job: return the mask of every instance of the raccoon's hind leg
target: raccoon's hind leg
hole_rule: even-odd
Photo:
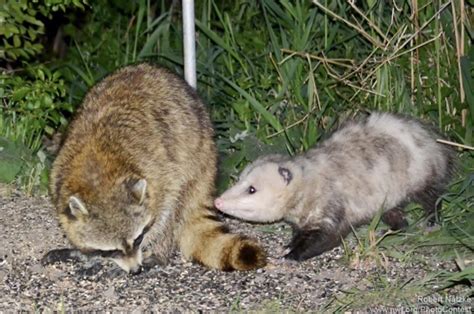
[[[389,226],[391,230],[400,230],[405,228],[409,225],[402,210],[405,206],[398,206],[396,207],[391,209],[387,211],[383,214],[381,218],[383,222]]]
[[[345,230],[341,231],[332,230],[325,228],[317,228],[308,230],[300,229],[296,229],[289,245],[290,251],[285,257],[286,258],[298,261],[302,261],[321,254],[341,244],[341,240],[349,233]]]

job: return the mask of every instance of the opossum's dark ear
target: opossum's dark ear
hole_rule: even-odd
[[[140,179],[135,181],[134,182],[133,180],[129,186],[131,194],[135,200],[137,200],[140,205],[144,202],[146,194],[147,185],[147,181],[144,179]]]
[[[288,168],[285,168],[280,166],[278,169],[279,174],[282,176],[287,185],[290,183],[293,177],[292,173],[291,172]]]
[[[72,196],[69,198],[68,207],[69,205],[70,214],[75,217],[77,217],[80,215],[88,215],[88,211],[83,203],[78,197]]]

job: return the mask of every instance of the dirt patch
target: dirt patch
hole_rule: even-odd
[[[26,198],[16,193],[7,197],[0,197],[0,223],[2,243],[0,249],[0,310],[100,310],[129,311],[133,310],[180,311],[187,310],[220,311],[258,309],[271,310],[291,309],[299,311],[320,309],[336,295],[355,288],[370,291],[377,289],[367,277],[376,272],[391,282],[401,282],[405,280],[417,280],[426,276],[426,270],[436,266],[428,262],[423,265],[408,263],[402,264],[389,260],[389,269],[376,268],[361,270],[350,269],[343,257],[343,248],[337,248],[319,257],[303,263],[277,263],[256,271],[248,272],[224,272],[211,270],[184,260],[177,254],[168,266],[154,268],[135,276],[130,276],[116,271],[116,266],[110,262],[101,262],[102,268],[86,271],[90,265],[68,263],[46,266],[41,266],[40,259],[48,250],[69,246],[58,225],[47,197]],[[233,220],[227,220],[232,229],[258,238],[265,247],[272,259],[278,258],[282,247],[290,238],[290,228],[283,224],[268,226],[253,225]]]

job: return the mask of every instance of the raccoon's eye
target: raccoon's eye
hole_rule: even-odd
[[[254,194],[256,191],[256,189],[252,186],[250,186],[247,191],[249,195],[250,194]]]
[[[138,236],[134,241],[133,244],[133,248],[135,248],[139,247],[143,240],[145,232],[144,232]]]

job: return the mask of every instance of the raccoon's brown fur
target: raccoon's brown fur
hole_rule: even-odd
[[[140,64],[123,68],[103,80],[90,90],[70,127],[52,169],[50,181],[50,191],[61,225],[72,244],[84,252],[93,253],[112,258],[125,270],[134,272],[139,268],[145,257],[150,256],[163,263],[167,262],[174,247],[178,246],[185,258],[191,259],[209,267],[224,270],[247,270],[265,266],[265,254],[255,242],[242,236],[230,233],[215,215],[213,208],[213,196],[216,167],[216,153],[211,123],[204,106],[195,92],[178,76],[163,68],[147,64]]]

